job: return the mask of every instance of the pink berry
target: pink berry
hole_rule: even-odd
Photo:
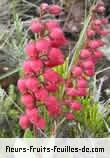
[[[37,123],[37,127],[41,129],[44,129],[46,125],[46,122],[44,118],[40,118]]]
[[[103,47],[105,43],[103,42],[105,41],[99,40],[98,41],[99,47]]]
[[[34,41],[30,41],[27,45],[26,44],[25,51],[29,57],[36,57],[37,55],[36,46]]]
[[[46,82],[59,83],[61,80],[61,76],[55,71],[51,69],[47,69],[44,73],[43,75]]]
[[[38,60],[32,60],[30,64],[31,68],[34,73],[38,73],[42,72],[43,66],[43,64],[41,60],[37,59]]]
[[[99,26],[102,24],[101,20],[97,19],[92,22],[96,25],[100,25]]]
[[[48,11],[49,5],[46,3],[42,3],[40,6],[41,11],[46,12]]]
[[[104,36],[108,35],[109,32],[105,29],[101,30],[99,30],[99,34],[102,36]]]
[[[54,28],[50,34],[50,37],[53,39],[63,39],[64,35],[63,31],[59,28]]]
[[[32,72],[31,66],[31,62],[32,61],[28,60],[24,62],[23,65],[23,69],[25,74],[31,74]]]
[[[87,88],[88,86],[88,84],[86,80],[82,79],[78,79],[77,82],[77,87],[80,88]]]
[[[62,8],[60,6],[56,5],[50,5],[48,9],[48,12],[51,14],[58,15],[62,12]]]
[[[29,126],[29,120],[27,116],[26,115],[22,115],[19,120],[19,124],[22,129],[27,129]]]
[[[26,113],[29,119],[32,123],[36,124],[36,122],[38,122],[39,117],[39,113],[37,108],[32,108],[34,109],[28,110],[27,108]]]
[[[59,103],[55,96],[48,96],[45,102],[47,108],[49,112],[49,114],[55,116],[59,114]]]
[[[87,94],[87,88],[78,88],[77,90],[78,96],[83,97],[81,96],[86,96]]]
[[[101,20],[102,24],[108,24],[109,22],[107,18],[102,18]]]
[[[101,6],[97,7],[97,12],[99,13],[103,13],[105,11],[105,7],[104,6]]]
[[[72,121],[76,118],[75,117],[71,112],[68,112],[68,114],[67,112],[65,116],[67,120]]]
[[[44,27],[43,24],[40,24],[42,23],[36,20],[33,20],[30,26],[30,30],[34,33],[38,33],[42,31]]]
[[[69,42],[66,38],[65,36],[60,36],[59,39],[52,39],[51,44],[52,47],[57,47],[57,48],[67,45]]]
[[[75,101],[71,103],[70,107],[74,110],[81,110],[82,107],[80,103],[76,101]]]
[[[41,88],[37,91],[36,91],[35,95],[36,99],[41,101],[44,102],[45,102],[46,98],[47,100],[48,94],[48,93],[46,89],[45,88]]]
[[[25,82],[25,79],[22,79],[18,80],[18,81],[17,85],[19,90],[21,93],[25,93],[27,90]]]
[[[91,60],[89,61],[90,60],[86,61],[83,63],[83,67],[86,69],[90,69],[94,68],[94,64]]]
[[[101,25],[95,25],[93,22],[92,27],[92,28],[95,32],[96,34],[101,28],[102,30]]]
[[[104,42],[101,40],[91,40],[89,43],[89,47],[93,49],[95,49],[104,45]]]
[[[50,41],[46,39],[41,39],[37,41],[36,44],[36,48],[38,52],[44,52],[48,53],[49,49],[50,49],[51,45]]]
[[[24,105],[26,108],[32,109],[34,105],[34,103],[35,101],[33,96],[29,94],[25,94],[25,95],[21,97],[21,101]]]
[[[92,69],[88,69],[85,71],[88,76],[91,77],[95,75],[95,71],[93,67]]]
[[[90,38],[94,37],[95,35],[95,31],[91,29],[90,28],[87,32],[87,36]]]
[[[50,92],[56,92],[58,89],[58,84],[56,83],[50,82],[46,82],[46,85],[45,86],[49,93]]]
[[[102,58],[103,57],[103,53],[101,51],[97,50],[94,52],[95,57],[98,59]]]
[[[25,83],[27,88],[32,91],[35,91],[39,86],[39,82],[36,78],[32,77],[27,79],[26,79]]]
[[[81,76],[83,72],[82,68],[79,66],[75,66],[72,70],[72,74],[76,77]]]
[[[51,31],[56,28],[60,28],[59,23],[56,21],[51,20],[46,23],[46,28],[50,31]]]
[[[68,88],[67,87],[66,92],[68,96],[74,96],[72,97],[78,96],[78,92],[77,89],[73,88]]]
[[[64,62],[64,57],[63,53],[60,49],[56,48],[52,48],[49,53],[48,56],[48,64],[47,65],[51,67],[52,67],[63,64]]]
[[[82,58],[86,58],[90,57],[91,53],[88,49],[82,49],[80,53],[80,57]]]
[[[93,53],[95,52],[92,52],[92,55],[88,58],[88,62],[89,61],[93,62],[94,66],[95,66],[95,65],[97,61],[97,60]],[[95,50],[94,49],[94,51],[95,51]]]

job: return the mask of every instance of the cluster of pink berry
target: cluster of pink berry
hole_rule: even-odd
[[[67,40],[58,22],[53,20],[48,20],[50,21],[45,22],[42,20],[42,16],[47,12],[51,14],[56,15],[60,14],[62,10],[60,6],[54,5],[49,5],[44,3],[40,5],[40,9],[41,15],[39,19],[36,19],[32,21],[30,25],[30,29],[34,34],[39,36],[39,38],[38,39],[29,41],[25,48],[25,51],[28,56],[28,60],[25,61],[23,65],[24,74],[25,74],[24,78],[19,80],[18,83],[18,88],[19,90],[22,94],[21,101],[24,105],[25,109],[25,113],[20,117],[20,121],[19,122],[21,127],[24,129],[28,128],[30,123],[34,125],[37,128],[41,128],[41,129],[45,128],[45,119],[40,116],[40,112],[38,107],[43,104],[47,108],[49,115],[56,117],[60,112],[60,104],[57,99],[53,94],[57,91],[63,79],[57,72],[52,69],[54,67],[60,65],[64,63],[64,56],[62,50],[59,48],[67,44]]]
[[[102,15],[104,15],[105,7],[103,2],[99,2],[95,7],[93,10],[93,17],[92,17],[90,26],[88,27],[86,40],[83,48],[80,52],[79,54],[80,54],[76,65],[73,65],[71,72],[71,74],[70,79],[67,80],[66,85],[66,91],[67,95],[71,97],[71,99],[65,101],[69,104],[67,105],[69,105],[74,108],[81,109],[81,104],[76,101],[73,102],[73,97],[75,98],[78,96],[86,96],[88,93],[89,88],[88,81],[90,77],[94,76],[95,72],[95,66],[98,60],[102,58],[103,57],[103,53],[101,52],[99,48],[103,46],[104,46],[105,43],[103,42],[102,37],[108,34],[108,32],[104,27],[104,25],[108,23],[108,20]],[[74,81],[73,79],[74,77]]]
[[[108,32],[103,28],[103,24],[107,24],[108,23],[107,19],[103,18],[103,13],[105,9],[104,4],[101,2],[97,4],[97,5],[93,11],[93,16],[90,27],[88,29],[87,34],[87,38],[86,43],[84,47],[81,51],[77,64],[73,65],[71,72],[67,80],[63,79],[53,68],[53,67],[64,64],[64,56],[61,47],[67,44],[68,42],[58,22],[52,20],[46,21],[48,22],[43,22],[42,17],[45,13],[49,13],[55,15],[60,14],[62,10],[59,6],[55,5],[41,4],[40,9],[41,13],[41,17],[39,19],[33,20],[30,26],[30,30],[39,37],[37,40],[32,40],[26,45],[25,50],[28,56],[28,60],[25,61],[23,65],[24,74],[25,74],[24,78],[18,81],[18,89],[22,94],[21,101],[24,105],[25,109],[25,113],[20,117],[20,126],[24,129],[28,128],[30,124],[34,125],[37,129],[38,128],[44,129],[46,123],[44,118],[40,116],[40,111],[38,107],[44,105],[45,106],[50,116],[55,117],[61,114],[66,117],[67,120],[74,120],[73,111],[81,110],[81,104],[77,100],[76,96],[86,96],[88,91],[88,78],[93,76],[95,72],[95,67],[96,61],[102,57],[102,52],[98,48],[104,45],[104,43],[101,39],[101,36],[107,35]],[[65,93],[61,101],[54,95],[57,91],[58,92],[60,84],[64,84],[65,88]],[[64,113],[63,108],[66,104],[69,112]]]

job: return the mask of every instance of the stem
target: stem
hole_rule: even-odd
[[[10,100],[20,112],[24,112],[23,111],[13,100],[5,91],[5,90],[0,88],[2,90],[3,90],[4,93],[7,98],[8,96]]]
[[[63,124],[66,119],[65,120],[65,116],[60,122],[56,123],[56,121],[54,121],[54,128],[52,132],[51,137],[56,137],[58,128]]]
[[[33,127],[34,137],[37,138],[37,130],[35,125],[33,125]]]
[[[101,70],[96,72],[96,76],[97,75],[105,71],[110,69],[110,67],[107,67]]]
[[[2,80],[16,73],[20,71],[21,67],[19,67],[13,70],[14,71],[9,72],[4,75],[2,75],[0,76],[0,80]]]

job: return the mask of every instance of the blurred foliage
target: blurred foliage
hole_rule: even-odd
[[[10,85],[8,89],[8,93],[7,93],[2,89],[0,87],[0,137],[13,137],[20,136],[21,132],[21,128],[20,130],[18,123],[18,119],[20,114],[18,107],[19,107],[17,104],[19,97],[18,93],[17,95],[16,87],[14,85]]]

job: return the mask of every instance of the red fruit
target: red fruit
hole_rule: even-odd
[[[99,26],[102,24],[101,20],[97,19],[92,22],[96,25],[100,25]]]
[[[59,107],[59,103],[56,98],[57,97],[51,96],[50,96],[46,99],[45,103],[49,112],[49,113],[52,117],[52,114],[54,116],[58,115],[60,110]]]
[[[95,49],[104,45],[104,42],[101,40],[91,40],[89,43],[89,47],[93,49]]]
[[[52,48],[49,53],[48,58],[49,61],[48,61],[47,65],[51,67],[63,64],[64,62],[64,57],[63,53],[60,49],[56,48]]]
[[[60,28],[60,26],[58,22],[56,21],[51,20],[46,23],[46,28],[50,31],[51,31],[56,28]]]
[[[26,79],[25,83],[27,88],[32,91],[34,91],[40,86],[39,83],[39,82],[36,78],[32,77],[27,79]]]
[[[75,66],[72,70],[72,74],[76,77],[81,76],[83,72],[82,68],[79,66]]]
[[[30,26],[30,30],[34,33],[38,33],[42,31],[44,27],[42,23],[40,21],[34,20],[33,20]]]
[[[90,69],[94,68],[94,64],[91,60],[89,61],[90,60],[86,61],[83,63],[83,67],[86,69]]]
[[[101,25],[95,25],[93,22],[92,27],[92,28],[95,32],[96,33],[101,29],[102,29]]]
[[[106,36],[109,32],[105,29],[101,30],[99,30],[99,34],[103,36]]]
[[[42,101],[43,102],[47,99],[48,95],[48,93],[46,89],[45,88],[41,88],[37,91],[36,91],[35,95],[36,99]]]
[[[19,124],[22,129],[27,129],[29,126],[29,120],[27,116],[26,115],[22,115],[21,117],[20,115]]]
[[[40,73],[41,72],[43,68],[43,64],[41,60],[37,59],[39,60],[32,60],[30,65],[33,72],[36,73]]]
[[[75,101],[71,103],[70,107],[74,110],[81,110],[82,107],[80,103],[76,101]]]
[[[32,74],[31,63],[30,65],[31,61],[27,60],[28,61],[24,61],[23,65],[23,69],[25,74]]]
[[[78,81],[77,79],[77,87],[80,88],[87,88],[88,86],[88,85],[87,81],[83,79],[79,79]]]
[[[108,24],[109,22],[107,18],[102,18],[101,20],[102,24]]]
[[[68,96],[74,96],[72,97],[78,96],[78,92],[77,89],[73,88],[68,88],[67,87],[66,92]]]
[[[91,38],[95,36],[95,31],[90,29],[90,30],[87,31],[87,35],[90,39]]]
[[[44,118],[40,118],[37,123],[38,124],[36,124],[38,128],[43,129],[45,128],[46,124],[46,122]]]
[[[58,89],[58,84],[51,82],[46,82],[46,86],[45,86],[49,93],[50,92],[56,92]]]
[[[36,47],[37,51],[42,52],[46,52],[47,54],[49,50],[51,46],[51,45],[50,41],[46,39],[41,39],[36,42]]]
[[[57,83],[61,81],[61,78],[59,74],[53,70],[52,69],[48,69],[44,72],[44,76],[43,74],[45,80],[48,82]]]
[[[105,11],[105,7],[104,6],[101,6],[97,7],[97,12],[99,13],[103,13]]]
[[[59,28],[54,28],[50,34],[50,37],[53,39],[57,39],[55,40],[59,39],[63,39],[64,38],[64,34],[62,30]]]
[[[82,49],[80,53],[80,57],[83,58],[87,58],[91,56],[91,52],[87,49]]]
[[[94,55],[92,51],[92,55],[88,58],[88,61],[92,61],[95,67],[95,65],[97,60]],[[94,49],[94,51],[95,51],[95,50]]]
[[[27,90],[25,82],[25,79],[21,79],[19,80],[18,80],[17,84],[18,88],[21,93],[26,93]]]
[[[34,105],[34,103],[35,101],[33,96],[29,94],[25,94],[25,95],[21,97],[21,101],[24,105],[26,108],[32,109]]]
[[[99,45],[99,47],[105,46],[103,45],[105,44],[104,41],[100,40],[97,40]]]
[[[29,57],[36,57],[37,55],[36,46],[34,41],[30,41],[27,45],[26,44],[25,51]]]
[[[95,75],[95,71],[93,67],[92,69],[88,69],[85,71],[88,76],[91,77]]]
[[[68,40],[64,37],[66,36],[62,37],[58,39],[53,39],[55,40],[52,39],[51,43],[52,47],[60,47],[64,46],[68,44]]]
[[[72,113],[68,112],[68,114],[67,112],[65,116],[67,120],[72,121],[76,118],[75,117]]]
[[[101,51],[97,50],[94,52],[95,58],[99,59],[103,57],[103,53]]]
[[[49,11],[48,10],[49,5],[46,3],[42,3],[40,6],[41,11],[45,12]]]
[[[79,88],[77,89],[78,95],[78,96],[83,97],[81,96],[86,96],[87,94],[87,88]]]
[[[38,122],[39,118],[39,113],[37,108],[34,108],[30,110],[26,110],[26,113],[30,121],[34,124],[36,124]]]
[[[48,9],[48,12],[51,14],[58,15],[62,12],[62,8],[60,6],[56,5],[50,5]]]

